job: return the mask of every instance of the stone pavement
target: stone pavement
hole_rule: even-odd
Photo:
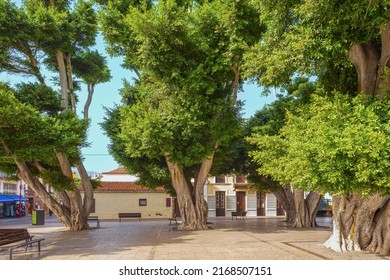
[[[0,219],[0,228],[17,228],[27,227],[30,233],[46,239],[42,242],[41,253],[37,252],[36,247],[26,253],[18,251],[14,252],[14,259],[63,260],[204,260],[368,260],[389,260],[390,258],[364,252],[337,253],[320,245],[327,240],[331,234],[331,218],[318,218],[319,228],[295,229],[286,223],[283,218],[269,217],[250,217],[246,220],[232,220],[228,217],[209,218],[210,230],[204,231],[178,231],[176,225],[170,225],[168,219],[138,220],[128,219],[121,222],[117,220],[101,220],[101,228],[78,232],[67,232],[55,216],[47,217],[44,225],[31,225],[31,217],[8,219]],[[0,260],[8,259],[7,251],[0,253]],[[91,222],[92,227],[97,225]]]

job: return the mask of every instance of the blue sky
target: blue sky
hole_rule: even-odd
[[[109,140],[101,128],[100,123],[103,121],[105,113],[104,107],[112,108],[115,104],[119,104],[121,98],[119,94],[119,90],[122,86],[122,79],[131,80],[133,76],[132,72],[121,67],[122,58],[109,58],[106,54],[112,77],[111,81],[107,83],[97,85],[95,91],[94,97],[91,105],[89,114],[91,119],[91,124],[88,133],[88,140],[90,146],[83,149],[84,163],[88,171],[103,172],[113,170],[119,166],[108,153],[108,148]],[[243,88],[243,92],[239,93],[238,99],[245,101],[244,112],[244,117],[247,118],[253,115],[256,111],[260,109],[266,104],[274,101],[274,96],[265,97],[261,95],[261,89],[253,84],[245,84]],[[12,75],[4,73],[0,73],[0,81],[9,82],[13,84],[26,79],[16,75]],[[81,112],[84,105],[87,94],[85,85],[78,94],[79,98],[78,111],[81,117]],[[100,36],[97,41],[96,49],[101,53],[105,53],[104,42]],[[16,0],[15,3],[20,4],[20,1]]]

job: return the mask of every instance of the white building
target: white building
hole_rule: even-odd
[[[204,195],[208,205],[209,210],[208,217],[227,216],[231,216],[233,212],[247,212],[247,216],[284,216],[285,214],[280,204],[272,193],[265,193],[259,192],[250,188],[245,176],[224,176],[210,177],[205,187]]]

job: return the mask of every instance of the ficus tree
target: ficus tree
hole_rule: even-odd
[[[285,1],[281,2],[269,1],[257,2],[262,21],[266,23],[268,28],[263,41],[256,45],[248,55],[247,73],[263,84],[279,84],[298,72],[316,75],[327,90],[338,89],[344,94],[373,96],[384,100],[389,91],[386,67],[389,67],[390,14],[388,12],[390,5],[389,1]],[[375,187],[377,180],[364,181],[373,191],[368,192],[354,186],[352,177],[357,175],[353,172],[343,173],[346,182],[351,181],[351,186],[342,183],[344,190],[335,193],[343,195],[334,199],[334,233],[330,240],[331,247],[340,250],[357,250],[370,249],[385,254],[389,253],[387,242],[390,238],[387,229],[390,222],[387,216],[389,196]],[[304,170],[317,163],[321,158],[313,155],[298,163]],[[335,129],[322,137],[330,141],[328,137],[334,137],[332,142],[336,144],[340,131]],[[328,163],[338,167],[344,164],[341,158],[340,162],[332,161]],[[321,146],[313,144],[313,149],[323,150]],[[370,169],[373,162],[367,161],[367,169]],[[330,173],[323,172],[324,178],[328,178]],[[386,119],[378,117],[377,122],[380,123]],[[322,187],[319,181],[313,188]],[[359,141],[350,134],[351,141]],[[337,115],[337,108],[333,107],[335,113],[327,112]],[[301,130],[300,134],[312,132]],[[295,131],[294,137],[298,137],[298,130]],[[278,146],[281,150],[274,153],[280,153],[284,147]],[[365,118],[365,114],[355,116]],[[332,123],[328,118],[321,119]],[[323,123],[316,123],[319,128]],[[352,119],[346,123],[353,124]],[[334,152],[339,150],[334,146]],[[360,153],[355,145],[357,154]],[[351,90],[354,84],[356,89]],[[363,130],[366,134],[370,131]],[[303,159],[297,155],[297,159]],[[322,186],[325,190],[328,186]]]
[[[0,106],[1,114],[10,117],[2,120],[1,131],[0,168],[8,174],[15,174],[26,182],[29,186],[56,215],[68,230],[80,230],[88,228],[87,220],[93,201],[93,185],[82,162],[80,150],[85,144],[88,119],[79,120],[76,114],[76,97],[72,59],[77,54],[85,51],[94,44],[97,30],[96,16],[91,2],[83,1],[52,1],[26,0],[19,7],[6,0],[0,2],[0,71],[6,72],[28,78],[30,82],[1,86],[2,102]],[[46,76],[45,68],[53,72],[57,83],[51,83]],[[72,167],[76,168],[80,176],[80,185],[73,177]],[[54,196],[46,191],[45,184],[50,184],[56,191]],[[82,77],[81,72],[77,72]]]
[[[312,82],[307,78],[297,77],[291,83],[280,88],[281,94],[278,95],[278,99],[272,103],[265,106],[254,114],[246,123],[245,128],[245,135],[251,143],[246,145],[246,152],[248,171],[248,179],[254,188],[260,191],[273,193],[281,204],[286,213],[287,222],[293,223],[296,228],[306,227],[314,227],[317,225],[316,220],[316,216],[320,201],[321,201],[323,192],[313,191],[308,188],[305,195],[303,189],[292,188],[289,182],[285,181],[281,182],[274,178],[268,174],[259,174],[258,169],[261,165],[261,160],[253,161],[248,155],[259,150],[259,146],[255,145],[251,139],[251,135],[273,136],[279,134],[281,128],[285,125],[287,112],[295,112],[302,106],[309,103],[311,95],[318,86],[318,83]]]
[[[389,249],[388,214],[389,174],[388,170],[389,160],[389,101],[367,101],[367,98],[343,96],[338,94],[333,97],[315,96],[311,104],[303,107],[294,114],[289,114],[287,122],[278,135],[256,135],[250,140],[260,148],[252,153],[255,161],[260,163],[258,170],[262,174],[267,174],[277,181],[288,183],[293,187],[321,192],[325,191],[333,194],[334,215],[336,216],[334,233],[337,237],[339,249],[348,250],[365,250],[370,249],[387,254]],[[353,220],[349,217],[355,211]],[[344,226],[338,227],[338,221]]]
[[[258,14],[249,1],[215,1],[200,3],[167,0],[159,1],[152,5],[145,2],[137,7],[118,8],[117,2],[124,4],[130,1],[108,1],[102,16],[103,33],[109,44],[111,50],[125,56],[125,64],[138,73],[139,81],[136,92],[131,102],[120,107],[120,138],[128,156],[132,158],[146,158],[151,161],[163,159],[169,172],[172,186],[176,193],[183,222],[179,227],[183,229],[207,229],[207,204],[204,199],[204,185],[211,169],[216,151],[228,143],[238,130],[240,120],[236,104],[237,94],[242,82],[241,71],[244,50],[260,39],[262,29],[258,29]],[[117,26],[114,30],[110,24],[114,18]]]

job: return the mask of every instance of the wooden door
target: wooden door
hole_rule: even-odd
[[[216,202],[216,216],[225,216],[225,196],[225,192],[223,191],[217,191],[215,192]]]
[[[236,211],[239,213],[245,212],[246,210],[245,202],[246,194],[245,192],[241,191],[237,191],[236,194]]]
[[[265,216],[265,201],[266,195],[265,193],[257,192],[257,216]]]

